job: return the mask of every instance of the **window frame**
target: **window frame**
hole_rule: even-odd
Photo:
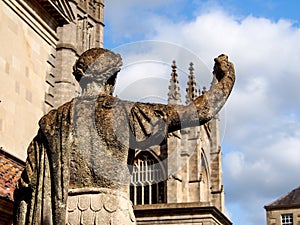
[[[285,214],[281,214],[281,225],[291,225],[295,224],[293,222],[294,218],[293,220],[293,214],[291,213],[287,213]]]

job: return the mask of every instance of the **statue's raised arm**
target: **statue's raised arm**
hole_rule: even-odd
[[[194,100],[193,102],[186,106],[182,105],[171,105],[144,103],[136,102],[133,106],[129,104],[130,106],[128,110],[130,127],[133,134],[132,143],[132,148],[146,149],[151,146],[158,144],[166,138],[167,133],[168,133],[188,127],[203,125],[214,117],[220,110],[228,98],[232,90],[235,80],[235,76],[234,67],[232,63],[228,61],[228,57],[222,54],[218,57],[215,60],[213,75],[213,80],[210,89]]]
[[[191,103],[187,106],[176,106],[176,110],[180,119],[180,124],[179,125],[175,116],[174,121],[170,121],[169,132],[182,128],[192,126],[201,125],[207,122],[211,119],[218,113],[225,103],[229,96],[232,90],[235,80],[235,73],[233,63],[229,62],[226,55],[223,54],[215,58],[215,62],[213,74],[214,75],[213,80],[211,86],[209,90],[198,97]],[[195,110],[198,112],[195,118]]]

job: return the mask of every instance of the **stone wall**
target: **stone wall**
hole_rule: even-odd
[[[41,1],[35,0],[2,0],[0,4],[0,41],[1,45],[0,54],[0,82],[1,86],[0,93],[0,146],[16,157],[25,160],[27,147],[37,131],[39,119],[52,108],[57,107],[76,96],[80,91],[79,87],[72,74],[72,68],[79,54],[90,48],[97,47],[103,47],[103,14],[104,0],[95,1],[87,0],[74,1],[60,0],[62,1],[50,0]],[[64,1],[64,8],[58,7]]]
[[[42,21],[35,11],[31,8],[22,0],[22,4],[18,1],[8,0],[0,1],[0,41],[1,45],[0,54],[0,82],[1,86],[0,93],[0,146],[6,149],[15,156],[24,160],[26,156],[26,150],[29,143],[35,135],[37,131],[39,118],[49,109],[49,105],[45,101],[45,97],[51,90],[51,86],[47,80],[51,79],[51,71],[53,74],[53,60],[55,60],[55,45],[57,40],[56,35],[52,27]]]

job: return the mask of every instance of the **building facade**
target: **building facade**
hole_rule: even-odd
[[[2,85],[0,95],[0,139],[1,147],[21,159],[25,160],[27,146],[37,131],[37,121],[52,108],[60,105],[78,94],[79,88],[72,74],[72,67],[77,57],[84,51],[93,47],[103,47],[103,22],[104,18],[103,14],[104,6],[103,0],[5,0],[1,0],[0,5],[0,13],[1,23],[0,27],[2,47],[0,51],[0,81]]]
[[[281,197],[272,203],[268,205],[265,206],[267,222],[267,225],[299,225],[300,223],[300,187],[298,187],[287,194]]]
[[[20,176],[20,166],[22,167],[27,154],[26,149],[30,142],[37,132],[39,119],[50,110],[71,99],[79,93],[79,87],[72,74],[72,67],[77,57],[84,51],[93,47],[103,47],[104,9],[104,0],[0,0],[0,40],[1,44],[0,55],[0,145],[0,173],[0,214],[0,224],[11,224],[13,192],[16,181],[15,177]]]
[[[80,94],[80,89],[72,74],[72,68],[78,56],[86,50],[95,47],[103,47],[104,11],[104,0],[1,0],[0,5],[0,40],[2,44],[0,51],[0,156],[0,224],[11,224],[14,188],[23,168],[27,147],[38,130],[38,121],[44,114]],[[160,145],[154,146],[145,151],[137,149],[130,150],[134,156],[130,189],[130,196],[135,208],[138,224],[231,224],[224,214],[224,190],[222,180],[222,154],[219,137],[219,119],[216,117],[205,125],[174,132],[170,134],[162,141]],[[183,104],[180,94],[175,62],[172,67],[168,99],[169,104]],[[186,88],[185,104],[189,103],[199,94],[197,89],[193,72],[193,66],[191,63],[189,80]]]

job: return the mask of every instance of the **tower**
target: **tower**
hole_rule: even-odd
[[[61,5],[61,7],[69,5],[63,9],[65,9],[65,14],[68,14],[71,22],[57,28],[57,32],[58,40],[56,48],[55,65],[55,73],[52,94],[53,92],[52,99],[48,97],[50,105],[56,107],[64,103],[79,94],[79,88],[78,83],[72,75],[72,68],[77,57],[85,51],[91,48],[98,47],[103,47],[104,14],[104,0],[77,0],[69,1],[63,0],[65,1],[56,1],[56,3]]]

